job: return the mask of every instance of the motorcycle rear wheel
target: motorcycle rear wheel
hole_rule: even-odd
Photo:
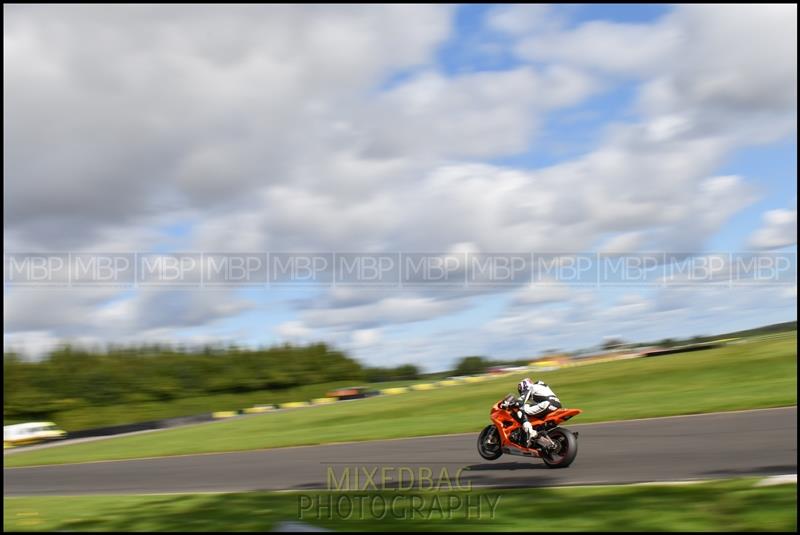
[[[502,455],[501,443],[498,431],[494,425],[489,425],[481,432],[478,438],[477,445],[478,452],[481,457],[487,460],[495,460]]]
[[[542,459],[549,468],[567,468],[575,459],[578,451],[577,440],[574,434],[567,429],[558,427],[548,433],[549,437],[560,446],[558,451],[553,453],[542,453]]]

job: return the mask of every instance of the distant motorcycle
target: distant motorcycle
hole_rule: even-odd
[[[558,409],[550,413],[543,419],[528,418],[538,435],[531,447],[527,447],[527,435],[521,424],[512,416],[512,411],[519,408],[513,395],[510,394],[493,405],[490,414],[492,424],[483,429],[478,438],[477,448],[481,457],[488,460],[497,460],[503,453],[528,457],[541,458],[549,468],[565,468],[573,462],[577,454],[577,441],[578,433],[558,426],[563,422],[581,413],[581,409]]]

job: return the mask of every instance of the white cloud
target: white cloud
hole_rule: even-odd
[[[490,157],[524,151],[530,142],[543,112],[578,102],[595,89],[592,79],[581,73],[564,67],[554,67],[539,73],[529,66],[512,70],[471,73],[449,78],[430,70],[381,95],[368,112],[365,154],[373,156],[394,157],[416,154],[443,157]]]
[[[306,326],[300,321],[288,321],[290,322],[285,322],[277,326],[276,331],[278,335],[282,338],[294,341],[300,340],[304,341],[310,338],[313,332],[312,330]]]
[[[749,246],[759,249],[775,249],[797,244],[797,213],[796,209],[792,210],[776,209],[768,211],[763,214],[763,226],[752,234],[748,241]]]
[[[674,27],[663,24],[627,24],[602,21],[591,21],[571,30],[558,30],[550,32],[541,32],[533,36],[522,39],[515,49],[521,57],[533,60],[544,60],[562,62],[584,67],[617,73],[648,74],[663,68],[666,62],[675,61],[674,52],[677,47],[680,36]]]
[[[562,25],[520,36],[515,48],[522,58],[571,66],[611,76],[630,76],[643,81],[640,103],[640,111],[651,118],[649,129],[654,139],[682,134],[695,137],[728,133],[739,143],[754,143],[774,140],[796,128],[797,60],[797,20],[796,5],[740,5],[723,8],[712,5],[681,5],[655,22],[634,24],[603,21],[589,21],[571,29]]]
[[[130,46],[127,26],[109,40],[122,65],[138,66],[127,107],[153,119],[150,123],[119,121],[138,137],[165,146],[153,125],[177,124],[166,132],[181,136],[180,158],[160,160],[155,174],[114,159],[114,166],[137,171],[129,180],[115,172],[100,177],[102,189],[80,180],[57,180],[57,189],[69,183],[75,192],[60,193],[19,173],[36,162],[20,157],[7,174],[20,220],[11,215],[8,233],[42,243],[84,240],[108,229],[111,221],[94,210],[113,210],[117,235],[127,235],[148,222],[132,215],[168,203],[166,214],[181,207],[197,221],[193,236],[195,248],[226,250],[301,249],[444,249],[457,242],[473,242],[483,250],[522,250],[533,248],[585,249],[602,235],[619,232],[640,236],[643,244],[699,246],[749,199],[743,182],[727,184],[727,191],[708,191],[702,183],[733,146],[727,133],[697,137],[703,123],[691,98],[685,111],[673,109],[679,102],[673,63],[650,62],[661,70],[654,77],[669,89],[645,121],[616,128],[596,150],[576,160],[531,172],[441,160],[449,156],[479,157],[526,150],[544,111],[580,101],[595,85],[581,70],[554,62],[538,70],[528,67],[447,77],[429,68],[385,92],[369,93],[369,85],[394,68],[426,62],[449,28],[447,12],[431,8],[352,11],[330,23],[303,10],[286,7],[245,24],[222,51],[194,37],[204,28],[223,43],[247,9],[228,11],[211,25],[215,9],[204,9],[188,20],[186,34],[166,32],[146,9],[134,9],[132,27],[151,31],[157,40],[143,49]],[[66,84],[80,106],[87,92],[70,68],[97,50],[85,50],[72,41],[61,10],[12,10],[6,30],[12,62],[5,68],[15,81],[6,98],[28,102],[21,96],[30,63],[17,58],[28,54],[59,66],[53,87]],[[168,86],[168,94],[141,109],[145,81],[179,66],[185,77]],[[113,10],[99,10],[96,16],[76,22],[88,34],[108,16],[112,27],[123,18]],[[688,10],[656,23],[682,28],[710,14]],[[78,128],[74,141],[112,127],[100,116],[92,128]],[[59,30],[52,39],[66,41],[57,56],[41,32],[50,25]],[[341,45],[355,56],[332,51],[327,40],[340,39],[339,27],[353,34]],[[116,187],[119,180],[153,194],[152,203]],[[164,153],[130,143],[125,145],[108,151],[94,146],[93,153],[112,154],[117,150]],[[175,50],[143,70],[142,60],[159,47]],[[47,209],[28,200],[62,203],[79,190],[78,204]],[[494,12],[493,19],[523,20],[514,6]],[[720,37],[706,44],[711,52],[739,26],[726,23]],[[15,112],[20,125],[32,123],[34,109],[23,106]],[[276,59],[289,44],[298,49],[290,65]],[[390,53],[385,59],[354,44],[364,41]],[[177,8],[163,12],[167,20],[180,20],[186,14]],[[618,27],[587,25],[594,32],[614,34]],[[114,81],[125,69],[98,72]],[[127,98],[124,92],[100,93],[102,98]],[[191,128],[185,126],[187,105],[194,110]],[[93,233],[74,233],[84,225],[92,225]],[[111,200],[88,197],[114,192]],[[406,29],[396,28],[405,20],[416,21]],[[332,67],[311,72],[329,59]],[[787,81],[779,76],[770,76],[771,84]],[[680,31],[705,43],[706,37]],[[130,201],[132,211],[118,205]]]
[[[494,30],[514,35],[520,35],[547,30],[554,30],[560,28],[566,21],[550,5],[544,4],[513,4],[515,5],[497,6],[488,14],[487,25]]]
[[[643,232],[637,231],[633,231],[615,235],[604,242],[598,249],[600,253],[628,253],[637,251],[644,237]]]
[[[303,312],[301,316],[307,325],[317,327],[328,327],[367,328],[373,327],[386,323],[395,324],[413,322],[434,318],[460,309],[462,305],[457,301],[449,300],[445,301],[437,300],[431,297],[407,295],[400,295],[387,297],[368,304],[337,308],[312,308]]]
[[[245,6],[97,6],[11,6],[4,9],[4,98],[5,147],[5,194],[15,201],[6,205],[6,223],[33,243],[82,245],[93,238],[93,234],[108,224],[131,225],[136,218],[190,206],[204,208],[248,196],[254,187],[290,180],[292,167],[303,160],[330,131],[337,112],[344,115],[392,70],[428,63],[435,48],[450,32],[450,6],[344,6]]]
[[[120,295],[121,290],[113,288],[86,288],[80,289],[37,287],[39,288],[17,288],[7,289],[4,293],[4,330],[13,332],[54,330],[60,334],[77,334],[85,327],[87,318],[92,316],[96,309],[105,305]]]
[[[133,320],[138,328],[144,329],[153,328],[202,326],[223,319],[234,317],[243,312],[252,309],[254,305],[249,300],[238,297],[233,289],[206,289],[196,291],[187,291],[179,289],[140,289],[134,298],[135,315]]]
[[[532,305],[564,301],[568,299],[572,296],[572,292],[569,287],[545,282],[541,283],[530,284],[524,287],[514,293],[514,303],[522,305]]]
[[[374,346],[380,342],[381,338],[381,333],[380,329],[360,329],[362,330],[357,330],[352,333],[352,344],[359,348],[366,348]]]
[[[784,289],[781,295],[784,299],[789,299],[796,302],[797,296],[797,285],[790,287]]]
[[[158,329],[166,333],[199,326],[212,326],[215,322],[236,316],[252,308],[253,303],[236,295],[232,289],[208,289],[189,291],[185,289],[143,288],[136,290],[110,287],[58,288],[14,288],[4,293],[4,327],[6,332],[20,337],[25,332],[49,332],[55,336],[78,338],[86,336],[92,339],[109,341],[136,340],[137,334]]]
[[[642,317],[653,309],[653,305],[651,301],[640,294],[634,293],[628,293],[621,296],[615,304],[602,311],[603,319],[607,321],[609,325],[618,325],[627,321],[638,321]]]

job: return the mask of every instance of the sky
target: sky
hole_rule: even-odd
[[[790,277],[753,284],[560,284],[545,278],[509,285],[443,287],[429,284],[383,286],[316,284],[197,287],[17,284],[7,276],[9,254],[42,253],[428,253],[443,257],[516,253],[530,259],[547,252],[688,254],[696,260],[745,252],[792,257],[796,252],[797,5],[245,5],[4,5],[4,346],[35,357],[64,342],[93,346],[162,342],[183,344],[226,343],[254,346],[325,341],[372,365],[416,364],[428,371],[444,370],[465,354],[514,359],[593,346],[612,336],[636,342],[715,333],[796,319],[796,262]]]

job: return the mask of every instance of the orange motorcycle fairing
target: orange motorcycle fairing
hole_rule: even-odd
[[[513,448],[528,455],[536,457],[541,457],[541,453],[539,449],[525,447],[511,441],[510,436],[514,431],[523,426],[514,417],[509,409],[500,406],[506,399],[497,402],[492,408],[490,415],[491,420],[497,429],[501,440],[501,446],[504,448]],[[573,417],[581,413],[581,409],[557,409],[547,415],[544,419],[530,418],[527,419],[535,429],[550,422],[556,426]]]

